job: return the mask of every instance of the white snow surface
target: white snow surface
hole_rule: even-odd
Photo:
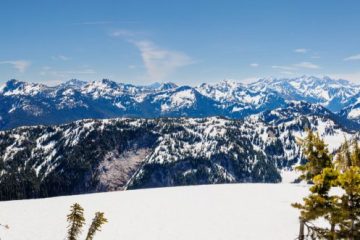
[[[45,240],[62,240],[66,238],[66,218],[71,204],[78,202],[85,210],[85,218],[88,226],[96,211],[103,211],[109,221],[95,237],[96,240],[190,240],[194,239],[219,240],[258,240],[269,239],[284,240],[295,239],[299,228],[298,220],[299,212],[291,207],[291,203],[298,202],[309,193],[307,185],[289,184],[228,184],[226,185],[214,185],[170,188],[101,193],[33,200],[27,200],[0,202],[0,218],[1,224],[8,224],[10,229],[0,229],[0,238],[8,240],[26,240],[30,239]],[[85,239],[85,231],[79,239]]]
[[[349,112],[348,117],[351,119],[355,119],[360,117],[360,108],[357,109],[355,108],[353,109]]]

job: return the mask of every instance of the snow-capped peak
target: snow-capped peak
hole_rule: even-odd
[[[259,81],[249,84],[249,88],[256,90],[261,90],[270,89],[275,91],[282,95],[286,100],[301,100],[313,103],[319,103],[335,112],[340,111],[344,106],[347,100],[358,92],[360,91],[360,87],[348,81],[340,79],[336,80],[326,76],[322,77],[306,76],[305,75],[300,77],[287,79],[281,78],[260,79]]]
[[[335,113],[355,104],[340,116],[344,118],[358,119],[359,117],[357,101],[360,87],[344,80],[336,80],[326,77],[300,76],[302,77],[286,79],[282,78],[265,78],[253,83],[246,84],[236,81],[227,79],[215,84],[204,83],[197,87],[185,86],[179,86],[170,82],[164,82],[156,88],[120,83],[106,79],[86,83],[78,80],[71,80],[63,84],[53,87],[48,87],[44,85],[10,80],[0,89],[0,97],[10,97],[3,102],[3,112],[10,114],[15,113],[19,108],[32,116],[34,112],[48,115],[47,119],[56,119],[56,123],[60,121],[56,112],[60,109],[64,110],[73,109],[71,115],[65,117],[71,119],[80,119],[83,115],[90,118],[95,117],[131,116],[138,117],[182,116],[202,117],[207,116],[223,116],[231,118],[241,118],[267,110],[288,106],[287,101],[302,101],[313,104],[319,104]],[[12,126],[10,122],[2,125]],[[5,119],[9,116],[3,115],[1,118]],[[30,119],[29,122],[37,122]]]
[[[89,83],[86,81],[76,79],[72,79],[68,81],[59,85],[62,88],[69,88],[80,89],[85,86],[85,85]]]
[[[159,87],[156,88],[161,91],[166,90],[173,89],[178,87],[179,86],[174,83],[170,82],[163,82],[165,83],[161,83]]]
[[[17,79],[13,79],[11,80],[10,80],[2,87],[1,92],[4,96],[21,95],[26,95],[33,96],[43,92],[45,90],[50,89],[46,85],[33,83],[29,83],[21,81],[15,80]]]

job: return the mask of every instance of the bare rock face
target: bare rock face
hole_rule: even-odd
[[[104,156],[104,160],[99,164],[98,169],[99,174],[98,176],[99,182],[98,191],[108,191],[123,190],[130,179],[145,161],[145,160],[152,151],[150,148],[141,148],[139,149],[134,149],[128,150],[122,153],[116,150],[109,152]]]

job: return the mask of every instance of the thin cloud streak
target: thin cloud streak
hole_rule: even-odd
[[[31,62],[24,60],[8,60],[6,61],[0,61],[0,64],[9,64],[11,65],[21,73],[24,73],[28,68],[31,64]]]
[[[59,60],[66,61],[70,60],[70,58],[66,56],[62,55],[58,55],[56,56],[52,56],[52,60]]]
[[[344,61],[349,61],[360,60],[360,54],[358,54],[356,55],[350,56],[344,59]]]
[[[39,74],[42,76],[50,76],[58,78],[65,78],[63,79],[69,78],[73,78],[75,74],[76,75],[92,75],[98,73],[94,70],[89,68],[77,70],[55,70],[49,67],[43,67],[43,69]]]
[[[74,25],[102,25],[111,24],[114,22],[112,21],[87,21],[89,22],[84,22],[74,23]]]
[[[317,65],[313,63],[309,62],[303,62],[295,64],[292,66],[300,68],[313,69],[317,69],[321,68]]]
[[[297,53],[307,53],[309,50],[305,48],[297,48],[299,49],[294,49],[294,52]]]
[[[115,37],[132,37],[138,34],[137,32],[132,31],[124,29],[117,29],[119,30],[115,30],[110,33],[110,36]]]
[[[194,62],[189,56],[184,53],[177,51],[165,49],[161,48],[157,46],[152,42],[147,40],[140,41],[131,41],[137,47],[140,52],[143,62],[147,70],[148,75],[151,80],[157,80],[155,81],[164,80],[168,76],[177,70],[177,69],[194,63]]]
[[[123,24],[140,23],[137,21],[130,21],[132,20],[126,21],[113,21],[105,20],[103,21],[88,21],[73,23],[73,25],[102,25],[119,24]]]
[[[277,69],[289,71],[294,70],[296,70],[296,68],[289,66],[283,66],[276,65],[272,66],[273,69]]]
[[[146,33],[144,32],[133,31],[125,29],[118,29],[111,32],[110,35],[112,37],[116,37],[124,39],[135,46],[139,51],[145,68],[147,72],[148,78],[153,81],[159,81],[163,80],[170,75],[180,68],[189,65],[196,63],[191,57],[184,53],[180,51],[172,50],[163,48],[158,46],[150,40],[142,39]],[[136,68],[130,65],[130,69]]]

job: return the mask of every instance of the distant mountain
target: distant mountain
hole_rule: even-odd
[[[85,86],[88,82],[76,79],[72,79],[68,81],[59,85],[59,88],[69,88],[80,89]]]
[[[358,118],[353,116],[357,114],[357,100],[359,95],[360,87],[344,80],[334,80],[327,77],[321,78],[304,76],[299,78],[287,79],[280,79],[268,78],[249,84],[243,84],[233,81],[225,80],[216,84],[202,84],[197,87],[179,86],[170,82],[153,84],[149,86],[140,86],[120,83],[106,79],[98,81],[87,82],[74,79],[57,86],[51,87],[41,84],[21,82],[16,80],[11,80],[0,87],[0,129],[8,129],[20,126],[43,124],[59,124],[87,118],[138,117],[142,118],[169,117],[202,117],[219,116],[237,119],[243,119],[248,116],[282,107],[288,106],[288,101],[301,101],[322,105],[343,119],[343,123],[355,126],[359,123]]]
[[[89,119],[62,125],[23,127],[0,132],[0,200],[54,196],[80,193],[169,186],[239,182],[280,182],[284,172],[288,172],[303,161],[301,151],[295,140],[299,137],[305,137],[307,127],[315,130],[329,143],[331,151],[337,149],[344,138],[350,139],[358,132],[344,127],[334,114],[320,105],[315,105],[303,102],[287,102],[287,106],[259,113],[240,120],[227,119],[218,117],[200,118],[118,119],[93,120]],[[150,99],[158,101],[157,106],[161,106],[179,101],[189,103],[184,105],[168,106],[183,109],[192,108],[197,104],[201,104],[205,97],[189,86],[172,89],[171,95],[176,101],[163,98],[161,91]],[[185,96],[190,99],[181,99]]]
[[[278,93],[270,89],[263,89],[255,90],[251,89],[246,85],[237,82],[225,80],[217,84],[212,85],[210,84],[202,84],[196,88],[201,94],[217,101],[217,106],[225,111],[224,115],[231,118],[243,118],[252,114],[260,112],[264,110],[274,109],[278,107],[285,106],[285,99],[281,97]]]
[[[360,91],[360,85],[356,85],[346,80],[336,80],[326,77],[321,78],[310,76],[303,76],[299,78],[281,79],[272,78],[262,79],[249,85],[249,88],[257,91],[270,89],[275,91],[281,95],[285,100],[292,100],[305,101],[311,103],[318,103],[334,112],[338,112],[345,107],[349,98],[359,93]]]
[[[342,117],[346,118],[350,120],[355,121],[358,123],[360,123],[360,93],[358,93],[358,94],[348,99],[347,106],[341,110],[340,115]]]

